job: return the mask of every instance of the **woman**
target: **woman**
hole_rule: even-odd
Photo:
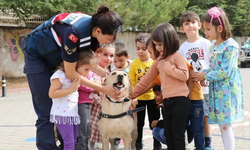
[[[52,100],[49,98],[48,93],[50,85],[50,78],[55,68],[63,61],[66,75],[72,82],[75,79],[80,79],[82,84],[96,90],[107,94],[114,98],[119,98],[120,92],[115,90],[112,86],[102,86],[86,79],[85,77],[76,72],[77,51],[80,51],[90,47],[94,51],[99,47],[99,43],[105,44],[114,42],[119,31],[121,31],[123,27],[123,23],[121,17],[114,11],[109,10],[107,6],[102,5],[92,17],[88,15],[80,13],[67,13],[59,14],[46,21],[30,33],[26,40],[26,47],[24,52],[25,60],[24,72],[27,76],[32,96],[34,109],[38,117],[36,124],[37,130],[36,143],[38,150],[57,150],[58,148],[55,144],[54,137],[53,124],[49,122],[50,115],[50,111],[52,104]],[[93,71],[100,75],[105,76],[107,72],[98,67],[96,67]]]

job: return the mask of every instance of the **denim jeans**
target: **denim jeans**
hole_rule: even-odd
[[[87,103],[80,103],[82,104],[78,104],[78,111],[81,121],[79,125],[78,132],[78,133],[77,150],[88,150],[88,143],[90,136],[90,108],[91,104]]]
[[[195,144],[196,150],[204,150],[204,134],[203,119],[204,115],[203,104],[203,100],[190,100],[191,104],[189,116],[189,118],[191,125],[192,130],[194,138],[194,142]]]
[[[164,134],[164,128],[159,127],[155,127],[155,129],[154,127],[152,133],[154,138],[158,140],[160,142],[164,144],[166,144],[166,138]]]

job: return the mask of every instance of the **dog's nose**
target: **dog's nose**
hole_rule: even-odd
[[[123,77],[125,76],[119,74],[117,77],[118,81],[123,81]]]

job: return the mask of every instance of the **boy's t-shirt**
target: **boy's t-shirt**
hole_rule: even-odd
[[[202,72],[202,70],[209,68],[209,51],[211,44],[212,43],[208,40],[202,37],[199,37],[201,38],[197,41],[193,43],[190,43],[186,41],[181,45],[179,51],[188,61],[188,62],[192,65],[194,72]],[[208,87],[202,87],[203,94],[209,94]]]
[[[148,62],[143,62],[138,58],[137,58],[131,63],[129,71],[129,74],[128,74],[131,81],[131,83],[134,89],[135,86],[146,73],[149,68],[150,68],[154,61],[152,60]],[[150,100],[154,99],[154,94],[152,90],[151,88],[149,91],[143,94],[136,98],[139,100]]]

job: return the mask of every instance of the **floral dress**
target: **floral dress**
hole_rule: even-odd
[[[211,46],[210,53],[210,68],[203,71],[205,74],[205,79],[209,81],[209,112],[208,118],[209,116],[208,123],[211,124],[217,124],[221,125],[228,124],[240,121],[242,121],[244,117],[244,103],[242,81],[240,71],[238,67],[238,47],[239,49],[238,43],[231,38],[220,44],[216,46],[216,42]]]

